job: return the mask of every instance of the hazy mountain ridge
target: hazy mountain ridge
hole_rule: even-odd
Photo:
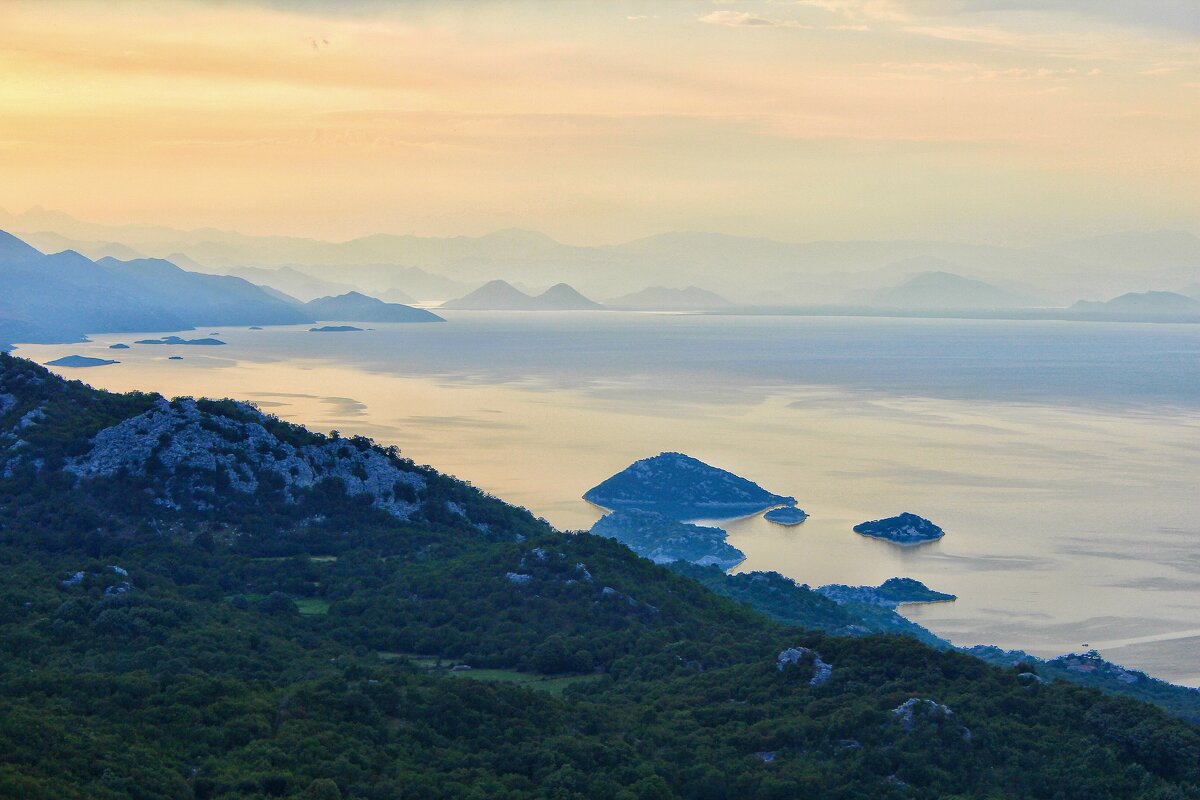
[[[690,285],[682,289],[654,286],[614,298],[605,302],[608,307],[619,309],[657,311],[696,311],[717,309],[730,306],[729,301],[717,294],[698,287]]]
[[[293,266],[328,281],[349,281],[373,293],[395,287],[427,300],[398,278],[389,286],[387,273],[417,267],[460,283],[476,284],[498,275],[515,282],[541,286],[566,281],[590,296],[615,297],[643,289],[647,284],[702,285],[738,303],[757,302],[798,305],[844,303],[847,294],[872,286],[881,288],[910,272],[932,271],[904,265],[916,259],[935,259],[955,266],[944,270],[1011,290],[1023,284],[1045,294],[1047,304],[1067,304],[1088,294],[1146,290],[1149,285],[1178,286],[1200,279],[1200,237],[1181,231],[1125,232],[1026,247],[1011,247],[943,241],[836,241],[784,242],[761,238],[694,232],[663,233],[616,245],[578,246],[563,244],[541,233],[509,229],[478,237],[424,237],[379,234],[337,243],[283,236],[254,236],[219,230],[175,231],[166,228],[98,225],[78,222],[65,215],[45,213],[0,216],[12,231],[56,230],[58,235],[94,242],[119,242],[141,253],[164,256],[179,252],[215,269]]]
[[[303,323],[312,321],[301,309],[240,278],[191,273],[159,258],[122,261],[106,257],[95,262],[70,250],[46,256],[6,233],[0,251],[0,276],[6,289],[0,296],[0,318],[12,321],[0,333],[0,340],[75,341],[90,332],[179,330],[200,326]]]
[[[868,305],[919,310],[926,309],[987,309],[1028,307],[1036,302],[1033,297],[1004,289],[986,282],[961,276],[952,272],[936,271],[919,273],[894,286],[862,293],[857,299]]]

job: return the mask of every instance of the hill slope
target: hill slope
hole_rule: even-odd
[[[834,637],[769,620],[601,537],[556,532],[529,514],[364,439],[324,437],[231,401],[171,401],[147,394],[113,395],[60,379],[27,361],[0,354],[0,649],[0,796],[35,798],[513,798],[930,797],[1191,797],[1200,791],[1200,731],[1147,705],[986,665],[971,656],[934,650],[906,637]],[[795,585],[777,607],[777,618],[819,616],[831,627],[849,619],[846,610]],[[744,591],[765,596],[778,585],[750,580]]]

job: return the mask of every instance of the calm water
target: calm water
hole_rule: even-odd
[[[956,603],[907,607],[907,615],[959,644],[992,643],[1052,656],[1089,644],[1114,660],[1178,682],[1200,685],[1200,326],[617,314],[458,313],[445,324],[380,326],[360,333],[320,334],[297,328],[220,330],[227,347],[137,347],[111,352],[107,345],[144,336],[98,336],[93,344],[22,347],[21,354],[43,362],[69,353],[116,357],[121,365],[65,372],[105,388],[246,398],[287,419],[324,429],[363,432],[544,516],[560,528],[587,528],[599,512],[578,498],[586,489],[640,457],[677,449],[752,479],[774,492],[795,495],[812,518],[789,530],[754,518],[724,523],[733,543],[749,555],[741,569],[774,569],[806,583],[875,583],[899,574],[960,595]],[[940,543],[907,550],[853,534],[854,523],[907,510],[929,517],[948,531]]]

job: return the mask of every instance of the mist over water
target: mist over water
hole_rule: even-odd
[[[756,517],[720,523],[749,558],[739,569],[774,569],[805,583],[875,583],[899,574],[960,596],[956,603],[906,607],[905,614],[959,644],[992,643],[1050,657],[1089,643],[1110,659],[1177,682],[1200,685],[1200,523],[1196,518],[1200,469],[1200,326],[1034,322],[664,315],[605,313],[465,313],[435,325],[379,325],[363,333],[317,334],[306,327],[220,331],[226,347],[140,347],[112,352],[107,345],[142,335],[98,335],[90,345],[23,346],[18,353],[42,362],[70,353],[119,358],[121,365],[61,372],[104,388],[244,398],[281,417],[319,428],[364,433],[545,517],[561,528],[587,528],[601,512],[579,498],[584,491],[637,458],[676,449],[756,481],[771,491],[795,496],[812,517],[797,528],[781,528]],[[948,532],[941,542],[907,549],[853,534],[852,524],[905,511],[926,515]]]

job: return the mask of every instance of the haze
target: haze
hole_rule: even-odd
[[[671,230],[701,230],[786,240],[927,238],[1020,245],[1127,229],[1199,231],[1200,17],[1192,1],[804,0],[797,2],[426,3],[422,2],[74,2],[49,4],[8,0],[0,12],[0,206],[17,213],[37,204],[100,223],[222,228],[338,240],[377,232],[473,236],[512,226],[540,230],[570,244],[605,244]]]

